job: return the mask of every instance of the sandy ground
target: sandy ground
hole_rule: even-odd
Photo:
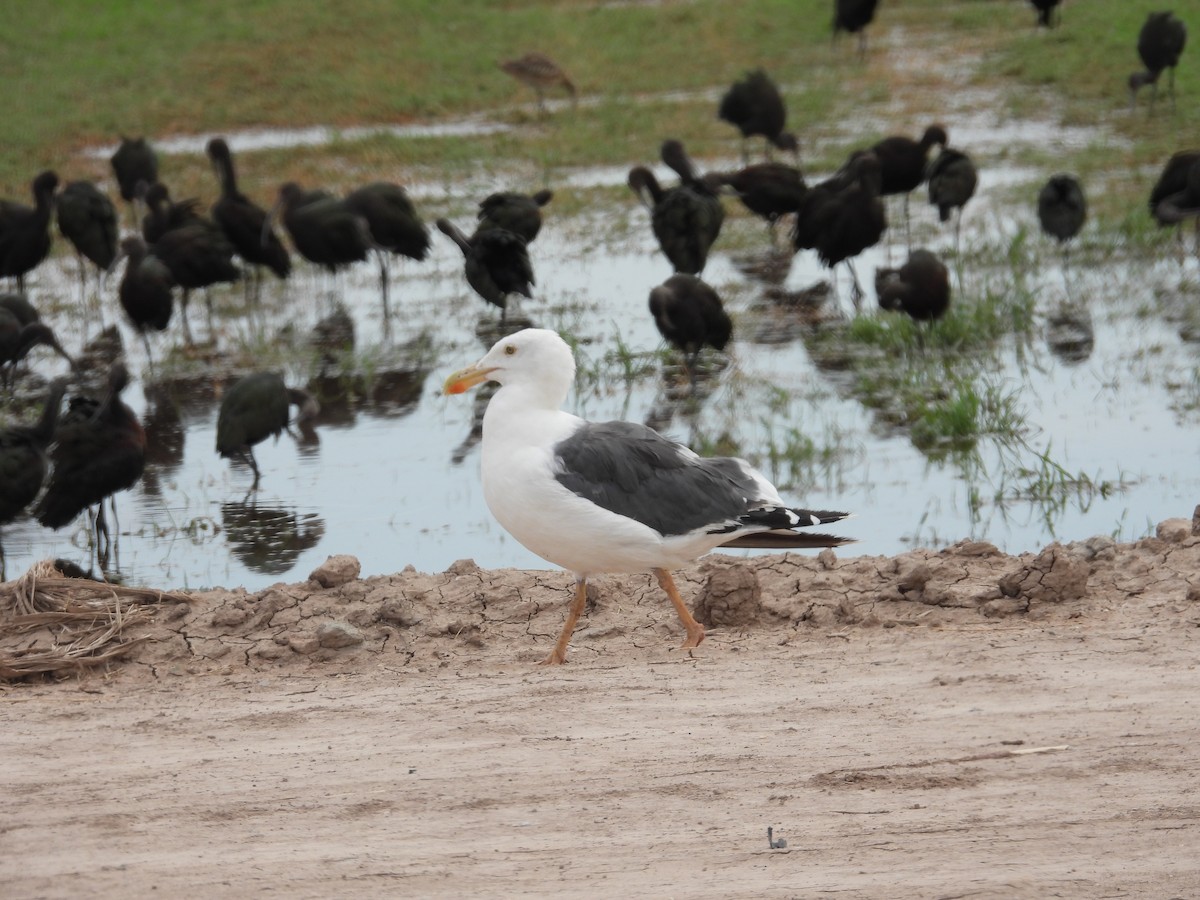
[[[353,562],[337,558],[314,580],[257,593],[212,592],[158,607],[125,659],[81,674],[10,681],[0,688],[0,787],[6,800],[0,834],[0,893],[7,897],[249,896],[1074,897],[1192,897],[1200,895],[1200,673],[1200,541],[1186,520],[1170,520],[1154,538],[1123,546],[1102,538],[1014,558],[978,542],[893,558],[813,556],[715,557],[680,577],[682,592],[712,624],[707,641],[695,651],[679,651],[680,631],[670,607],[647,576],[599,578],[565,667],[538,667],[563,620],[570,577],[555,572],[483,571],[464,561],[445,573],[353,579]],[[45,632],[0,640],[3,658],[49,640]],[[769,848],[767,826],[787,844]]]

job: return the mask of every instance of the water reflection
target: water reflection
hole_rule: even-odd
[[[1085,361],[1092,355],[1095,342],[1093,319],[1091,313],[1086,307],[1070,304],[1064,304],[1049,314],[1046,324],[1046,342],[1051,352],[1064,363],[1075,364]]]
[[[233,555],[252,571],[269,575],[281,575],[291,570],[303,552],[317,546],[325,533],[325,519],[314,513],[298,513],[297,507],[280,503],[264,503],[259,501],[256,491],[241,501],[229,501],[221,504],[222,523],[227,542]]]

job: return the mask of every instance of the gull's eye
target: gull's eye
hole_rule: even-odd
[[[512,344],[506,346],[504,351],[506,355],[510,356],[515,354],[517,352],[517,348]]]

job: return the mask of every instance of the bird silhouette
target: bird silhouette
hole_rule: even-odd
[[[789,151],[798,157],[799,145],[794,134],[784,130],[786,119],[786,105],[776,83],[760,68],[749,72],[740,80],[734,83],[722,98],[718,108],[718,118],[738,128],[742,136],[741,148],[743,163],[748,163],[746,140],[753,136],[763,136],[767,158],[770,161],[770,149],[772,145],[782,150]]]
[[[660,285],[652,289],[649,296],[649,308],[659,332],[664,338],[684,354],[686,368],[694,386],[696,374],[696,363],[702,348],[707,345],[719,351],[724,349],[732,334],[732,323],[716,291],[696,276],[687,274],[674,274]]]
[[[305,390],[288,388],[280,375],[270,372],[256,372],[242,377],[227,390],[222,398],[217,421],[216,451],[223,458],[238,459],[249,465],[254,475],[254,487],[259,483],[260,472],[253,453],[253,446],[272,436],[276,437],[289,426],[289,406],[294,405],[298,407],[297,424],[308,423],[319,413],[320,408],[315,398]]]
[[[447,219],[441,217],[436,223],[439,230],[453,241],[464,254],[464,269],[467,282],[484,300],[501,309],[501,325],[506,321],[508,298],[513,293],[530,298],[535,281],[525,242],[521,237],[505,229],[496,227],[479,229],[469,237]]]
[[[385,330],[390,327],[388,260],[391,255],[403,256],[416,261],[424,261],[431,245],[429,231],[402,186],[388,182],[374,182],[356,189],[347,195],[344,202],[347,207],[366,221],[374,251],[378,258]]]
[[[73,396],[56,430],[50,456],[53,468],[46,491],[35,507],[35,517],[44,526],[57,529],[72,522],[80,512],[92,506],[98,507],[93,527],[101,570],[107,568],[111,539],[104,510],[104,500],[119,491],[130,488],[141,478],[145,466],[146,443],[145,433],[136,415],[119,397],[130,379],[124,363],[117,362],[109,369],[106,392],[102,399],[85,396]]]
[[[189,198],[176,202],[171,200],[168,187],[160,182],[142,184],[138,189],[139,197],[147,207],[147,212],[142,221],[142,234],[147,244],[155,244],[168,232],[185,226],[208,221],[200,211],[200,201],[196,198]]]
[[[930,322],[942,317],[949,309],[951,294],[947,267],[933,253],[925,249],[918,249],[911,252],[906,262],[898,268],[880,268],[876,270],[875,284],[879,305],[884,310],[903,312],[917,322]]]
[[[721,173],[707,173],[703,178],[711,185],[728,188],[750,212],[764,219],[768,224],[773,241],[778,220],[784,216],[797,211],[808,189],[801,172],[794,167],[777,162],[768,162],[749,165],[735,172]]]
[[[877,244],[887,227],[886,213],[879,194],[881,182],[880,163],[874,153],[867,151],[854,155],[842,170],[814,187],[807,192],[799,208],[793,233],[793,242],[796,250],[815,249],[822,264],[831,269],[845,261],[852,277],[852,298],[856,311],[860,308],[863,292],[853,265],[853,259],[866,249]]]
[[[165,331],[169,324],[173,309],[173,290],[175,282],[168,266],[158,257],[149,253],[143,240],[137,236],[127,236],[121,240],[121,253],[128,259],[118,292],[119,302],[133,326],[142,338],[151,366],[153,360],[147,331]]]
[[[544,114],[547,110],[545,103],[545,91],[560,87],[571,97],[573,107],[577,100],[577,90],[575,85],[558,64],[543,54],[536,52],[530,52],[521,57],[498,62],[498,67],[504,72],[534,91],[537,97],[539,111]]]
[[[869,148],[879,158],[881,179],[881,196],[903,195],[906,241],[911,242],[910,230],[909,195],[925,181],[928,164],[928,155],[931,148],[937,146],[944,148],[949,140],[946,131],[942,125],[935,124],[928,126],[918,141],[903,135],[895,135],[884,138]]]
[[[662,160],[680,176],[681,184],[675,188],[663,189],[651,171],[643,166],[633,167],[628,176],[628,184],[650,211],[652,228],[662,250],[677,273],[698,274],[704,270],[710,249],[719,234],[724,217],[724,210],[711,182],[699,178],[680,141],[668,140],[661,145]]]
[[[151,251],[170,271],[173,282],[183,289],[180,305],[181,316],[185,339],[189,345],[193,343],[187,316],[187,309],[190,291],[194,289],[207,288],[217,284],[235,282],[243,275],[233,261],[235,249],[218,227],[209,220],[201,219],[168,231],[152,246]],[[209,334],[213,335],[213,311],[211,297],[205,293]]]
[[[1169,70],[1168,92],[1174,109],[1175,103],[1175,70],[1186,43],[1187,31],[1184,23],[1168,11],[1150,12],[1139,33],[1137,44],[1137,51],[1145,69],[1131,74],[1128,80],[1131,108],[1135,107],[1138,92],[1145,85],[1152,85],[1151,111],[1157,98],[1158,80],[1163,70]]]
[[[1061,21],[1061,11],[1059,7],[1061,0],[1030,0],[1037,13],[1036,25],[1040,27],[1052,28]]]
[[[261,268],[267,266],[279,279],[286,279],[291,272],[291,260],[288,250],[273,229],[264,227],[267,221],[267,212],[239,190],[231,149],[224,139],[217,137],[209,141],[205,149],[220,182],[220,196],[211,209],[212,219],[232,245],[236,253],[254,271],[252,296],[257,298],[259,293]]]
[[[1038,218],[1043,232],[1057,240],[1062,250],[1064,274],[1068,265],[1069,253],[1069,241],[1079,233],[1086,219],[1087,209],[1085,196],[1079,180],[1070,174],[1058,174],[1051,177],[1039,192],[1037,203]]]
[[[52,439],[59,415],[62,398],[65,392],[66,380],[57,379],[49,386],[41,415],[36,423],[31,425],[10,425],[0,430],[0,525],[11,522],[34,501],[41,489],[47,473],[47,449]],[[0,578],[5,577],[3,546],[0,542]]]
[[[974,194],[978,181],[977,169],[971,159],[964,153],[946,146],[929,167],[928,178],[928,194],[930,203],[938,208],[940,221],[944,223],[950,218],[951,212],[955,210],[955,251],[958,256],[962,209]]]
[[[370,228],[365,218],[340,200],[322,191],[306,191],[293,181],[281,186],[278,199],[268,219],[264,229],[280,215],[298,253],[306,259],[332,273],[353,263],[365,261],[372,246]]]
[[[45,260],[51,247],[50,220],[53,213],[54,195],[59,183],[57,173],[47,170],[38,174],[31,183],[31,190],[35,202],[33,208],[13,201],[0,200],[0,276],[14,277],[17,281],[17,290],[23,292],[25,275]]]
[[[46,346],[64,358],[73,369],[77,369],[77,363],[62,346],[50,326],[41,321],[36,311],[22,295],[5,295],[0,298],[0,379],[10,391],[15,383],[16,366],[37,346]]]
[[[866,28],[873,20],[878,2],[878,0],[834,0],[833,35],[835,42],[840,32],[844,31],[853,34],[858,33],[858,50],[860,58],[865,56],[867,48],[867,37]]]
[[[56,215],[59,231],[73,246],[79,261],[81,288],[86,293],[86,269],[84,260],[90,261],[102,274],[110,270],[117,256],[119,231],[116,209],[111,200],[90,181],[77,180],[67,183],[56,197]]]
[[[514,192],[497,192],[486,197],[479,205],[477,229],[500,228],[516,234],[528,244],[536,238],[543,224],[542,209],[553,197],[552,191],[544,189],[530,195]]]
[[[1200,254],[1200,150],[1188,150],[1174,153],[1165,166],[1150,194],[1149,207],[1152,216],[1161,227],[1179,226],[1188,218],[1195,219],[1197,248]]]
[[[136,222],[136,203],[139,199],[139,184],[149,185],[158,181],[158,166],[156,153],[144,137],[131,138],[122,136],[120,144],[110,159],[110,163],[118,184],[118,189],[121,197],[129,206],[132,221]]]

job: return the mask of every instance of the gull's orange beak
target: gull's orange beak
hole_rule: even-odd
[[[480,368],[478,364],[474,364],[451,374],[444,383],[444,392],[450,394],[460,394],[477,385],[487,380],[492,372],[495,371],[495,367]]]

